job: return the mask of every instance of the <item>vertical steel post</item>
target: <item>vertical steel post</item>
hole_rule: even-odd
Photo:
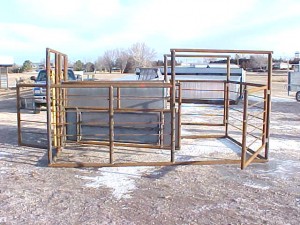
[[[181,122],[182,124],[181,118],[181,114],[182,98],[182,87],[180,82],[178,82],[178,126],[177,130],[178,146],[179,150],[181,147]]]
[[[56,84],[58,82],[59,70],[59,53],[56,52],[55,55],[55,69],[54,67],[55,74],[53,82],[54,83]]]
[[[21,121],[20,106],[20,86],[19,88],[18,83],[16,87],[17,101],[16,99],[17,105],[16,104],[17,110],[17,117],[18,133],[18,145],[21,146],[22,141],[21,128],[22,130],[21,125]]]
[[[247,133],[248,115],[248,92],[247,87],[246,85],[244,92],[244,99],[243,116],[243,125],[242,142],[242,147],[241,164],[241,169],[243,169],[245,168],[247,148]]]
[[[163,148],[164,144],[164,112],[162,111],[160,111],[160,131],[159,135],[160,139],[160,147]]]
[[[171,53],[171,83],[172,81],[171,96],[170,106],[171,112],[171,162],[175,162],[175,149],[176,145],[175,140],[175,131],[176,127],[175,120],[176,115],[175,110],[175,97],[176,93],[175,80],[175,50],[172,50]]]
[[[224,104],[223,109],[224,113],[223,111],[223,124],[225,127],[226,129],[226,112],[227,106],[226,108],[227,101],[227,97],[226,99],[227,93],[226,95],[227,89],[227,81],[224,81],[223,86],[223,92],[224,90],[223,99],[224,103],[222,104]],[[225,132],[226,134],[226,131]]]
[[[113,164],[114,162],[114,117],[113,119],[114,113],[113,102],[114,98],[113,93],[113,86],[110,86],[109,91],[109,139],[110,157],[110,164]]]
[[[51,84],[51,80],[50,76],[51,70],[50,72],[51,67],[50,62],[50,50],[48,47],[46,50],[46,72],[47,76],[46,87],[46,94],[47,112],[47,135],[48,153],[48,163],[51,164],[53,160],[52,144],[51,125]]]
[[[243,72],[242,75],[240,79],[240,89],[239,87],[240,91],[239,96],[240,94],[239,98],[242,98],[243,90],[243,83],[242,85],[243,79]]]
[[[117,109],[120,109],[121,107],[121,100],[120,97],[121,99],[121,94],[120,87],[117,87]]]
[[[168,74],[168,70],[167,72],[168,66],[168,60],[167,55],[164,55],[164,81],[167,82],[168,82],[168,76],[167,78]]]
[[[227,70],[226,79],[228,83],[230,79],[230,61],[231,59],[228,55],[227,60]]]
[[[266,129],[267,113],[267,106],[268,108],[267,99],[267,89],[265,89],[264,92],[264,107],[263,111],[264,109],[263,116],[263,123],[262,138],[262,145],[265,145],[266,143]]]
[[[58,144],[58,148],[60,152],[63,144],[63,126],[62,105],[62,88],[60,87],[61,88],[56,88],[56,98],[57,112],[56,110],[57,116],[57,126]],[[57,67],[58,67],[57,72],[58,70],[58,75],[57,73],[55,84],[60,84],[62,79],[62,65],[61,67],[62,61],[62,54],[58,54]]]
[[[66,94],[67,90],[61,88],[62,101],[61,102],[62,111],[61,116],[62,117],[61,121],[63,125],[62,126],[62,133],[64,136],[62,140],[62,146],[65,146],[66,140],[66,134],[67,136],[66,129],[66,123],[65,125],[66,119],[66,113],[65,109],[67,102],[66,98]],[[63,55],[63,65],[64,71],[68,71],[68,57],[67,55]],[[64,76],[59,79],[66,81],[68,78],[68,73],[65,72],[61,74]]]
[[[53,144],[55,148],[56,148],[59,153],[60,149],[59,144],[59,139],[58,134],[59,136],[58,129],[58,124],[59,122],[57,112],[58,114],[57,97],[57,92],[58,88],[56,86],[52,91],[52,110],[53,128],[53,136],[54,142]],[[52,82],[55,84],[57,84],[59,79],[58,80],[59,67],[58,69],[59,54],[57,53],[55,53],[55,62],[54,75],[52,78]]]
[[[226,95],[225,99],[226,97],[226,102],[224,103],[225,105],[225,135],[227,138],[228,134],[228,127],[229,111],[230,100],[229,89],[230,73],[231,72],[230,69],[230,57],[227,57],[227,68],[226,85],[226,90],[225,95]]]
[[[66,81],[68,80],[68,60],[68,56],[66,55],[64,55],[64,71],[67,71],[67,72],[64,72],[63,75],[64,75],[63,80]]]
[[[81,133],[82,135],[81,128],[81,113],[77,107],[76,108],[76,128],[77,126],[76,138],[77,142],[80,142],[82,138]]]
[[[268,56],[268,75],[267,92],[267,108],[266,125],[266,138],[265,155],[265,159],[268,159],[269,155],[269,146],[270,128],[270,122],[271,104],[271,97],[272,79],[272,53],[269,53]]]
[[[10,88],[9,87],[8,80],[8,67],[6,67],[6,89]]]

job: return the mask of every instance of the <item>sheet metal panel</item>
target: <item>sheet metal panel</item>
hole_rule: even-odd
[[[186,99],[207,100],[223,100],[224,98],[224,83],[220,83],[200,82],[187,82],[181,81],[182,91],[182,99]],[[236,84],[230,84],[229,87],[230,92],[229,95],[229,99],[235,101],[240,97],[240,85]]]
[[[161,131],[159,123],[161,122],[160,113],[154,112],[136,112],[132,113],[116,112],[114,115],[114,138],[116,142],[151,144],[158,145],[160,139],[159,135]],[[74,109],[68,109],[66,114],[67,126],[67,140],[77,141],[75,140],[90,141],[90,140],[97,141],[109,141],[109,117],[107,112],[74,112]],[[171,120],[170,112],[164,112],[164,124],[162,133],[164,136],[164,146],[170,146],[171,142],[170,134],[171,130],[170,120]],[[178,115],[176,115],[176,128],[178,125]],[[178,138],[176,138],[176,148],[178,145]],[[176,135],[178,137],[177,132]]]
[[[164,96],[166,95],[166,91],[162,88],[121,88],[120,92],[121,100],[121,107],[126,108],[143,109],[154,108],[163,109],[165,106],[165,101]],[[69,88],[67,91],[67,107],[73,108],[88,107],[99,107],[108,108],[108,98],[109,88]],[[117,88],[114,88],[114,108],[117,104]]]

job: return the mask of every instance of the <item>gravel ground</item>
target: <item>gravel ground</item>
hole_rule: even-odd
[[[54,168],[47,167],[47,157],[44,149],[17,146],[17,128],[15,102],[15,90],[0,90],[0,224],[178,224],[300,224],[300,103],[295,101],[293,96],[287,96],[285,88],[285,76],[274,78],[273,87],[273,98],[271,120],[270,161],[264,164],[252,164],[244,170],[240,170],[238,165],[155,167],[139,167],[86,169]],[[195,144],[212,146],[219,151],[227,144],[220,141],[215,142],[203,140]],[[260,80],[262,76],[253,75],[249,77],[248,81]],[[188,146],[196,143],[183,142],[187,147],[181,151],[188,150]]]

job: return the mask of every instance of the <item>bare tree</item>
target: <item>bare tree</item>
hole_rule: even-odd
[[[251,56],[250,59],[250,66],[253,68],[260,68],[258,69],[266,68],[267,66],[267,58],[265,56],[261,55],[254,55],[256,56]]]
[[[97,57],[99,58],[95,61],[94,65],[95,63],[95,70],[99,71],[103,71],[105,68],[103,57]]]
[[[115,49],[113,50],[109,50],[105,51],[104,55],[103,56],[103,62],[106,69],[111,73],[113,68],[114,67],[115,67],[117,56],[116,50]]]
[[[95,63],[96,68],[98,69],[102,69],[103,67],[111,73],[114,67],[116,67],[121,70],[121,73],[124,73],[125,70],[130,71],[136,67],[148,67],[152,65],[152,62],[156,54],[155,50],[150,48],[143,43],[138,43],[134,44],[127,50],[122,49],[118,48],[112,50],[108,50],[104,52],[103,56],[98,58],[98,59]]]
[[[134,59],[136,68],[137,67],[147,67],[151,66],[153,60],[156,55],[156,54],[155,50],[150,48],[144,43],[134,43],[129,50],[129,55]]]
[[[116,55],[117,53],[116,66],[120,68],[122,74],[123,72],[124,74],[124,71],[128,62],[129,56],[128,51],[127,51],[123,49],[115,49]]]
[[[87,62],[85,65],[85,71],[88,72],[94,72],[95,70],[95,65],[92,63],[91,62]]]

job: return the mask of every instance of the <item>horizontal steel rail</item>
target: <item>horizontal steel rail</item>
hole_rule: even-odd
[[[188,52],[197,53],[214,53],[212,54],[220,53],[231,54],[229,53],[246,54],[273,54],[273,51],[269,51],[255,50],[234,50],[212,49],[185,49],[175,48],[171,48],[170,51],[181,52],[179,53],[183,52],[190,53]]]
[[[135,162],[117,163],[111,164],[107,163],[103,163],[81,162],[56,162],[48,165],[51,167],[60,167],[71,168],[92,167],[124,167],[145,166],[169,166],[190,165],[210,165],[231,164],[240,164],[240,160],[226,159],[222,159],[224,160],[218,160],[196,161],[184,161],[168,162],[162,161],[164,162]],[[255,159],[251,162],[256,163],[264,163],[268,161],[264,159],[263,159]]]

